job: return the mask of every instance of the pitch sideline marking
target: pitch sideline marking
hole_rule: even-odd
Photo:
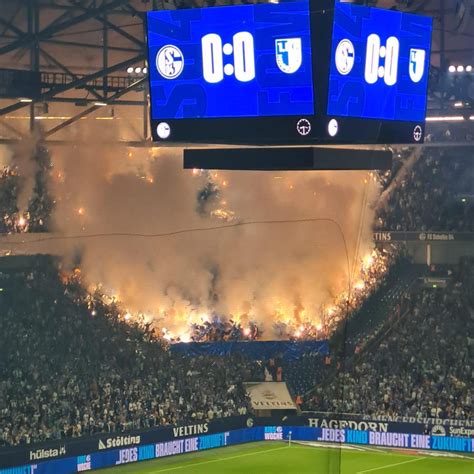
[[[401,465],[410,463],[415,462],[426,459],[426,457],[421,457],[419,458],[413,459],[406,461],[401,462],[387,465],[370,469],[361,471],[358,471],[357,474],[362,474],[375,471],[384,469]]]
[[[259,454],[264,454],[268,452],[271,452],[284,449],[288,449],[288,446],[281,447],[272,449],[263,450],[255,452],[238,455],[222,458],[195,463],[182,466],[176,466],[171,468],[167,468],[151,472],[151,474],[154,474],[176,470],[189,468],[190,467],[212,463],[225,461]]]

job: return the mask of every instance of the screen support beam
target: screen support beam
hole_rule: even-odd
[[[246,148],[196,148],[184,149],[184,169],[210,169],[267,171],[322,170],[390,170],[392,165],[392,151],[382,149],[360,149],[336,147],[264,147]]]

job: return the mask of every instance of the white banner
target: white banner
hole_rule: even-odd
[[[246,389],[251,401],[253,409],[266,409],[277,410],[296,409],[296,406],[291,397],[285,382],[262,382],[260,383],[249,383],[245,384]]]

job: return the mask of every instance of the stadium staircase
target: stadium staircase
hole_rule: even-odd
[[[410,289],[419,277],[426,273],[426,267],[422,265],[415,265],[405,262],[397,263],[378,290],[369,297],[362,306],[350,319],[345,329],[343,328],[334,336],[330,344],[334,351],[336,347],[341,348],[341,342],[344,346],[345,363],[349,364],[388,331],[391,327],[404,313],[403,302],[403,297],[409,293]],[[316,385],[322,382],[329,383],[336,376],[336,368],[334,364],[328,367],[324,365],[324,361],[322,357],[319,361],[315,361],[314,367],[309,368],[305,365],[304,370],[296,370],[290,376],[287,372],[286,379],[293,395],[304,393],[303,399],[309,398]],[[294,390],[304,389],[304,392]]]
[[[408,292],[410,288],[417,279],[425,273],[426,267],[422,265],[416,265],[405,263],[399,263],[395,267],[389,274],[385,281],[376,292],[369,296],[369,297],[358,311],[352,316],[348,322],[345,334],[346,355],[354,354],[357,345],[360,347],[362,341],[368,337],[372,336],[383,328],[388,320],[403,311],[403,298]]]

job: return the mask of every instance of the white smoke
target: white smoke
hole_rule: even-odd
[[[108,143],[54,148],[51,152],[54,165],[51,191],[55,200],[54,231],[63,235],[96,236],[41,244],[44,251],[59,254],[70,260],[80,253],[83,278],[91,290],[99,286],[108,294],[117,296],[126,311],[145,314],[175,334],[185,334],[190,323],[201,321],[213,314],[244,321],[255,321],[265,330],[264,337],[275,338],[273,324],[279,321],[320,323],[322,310],[348,289],[347,269],[352,269],[356,254],[360,259],[371,250],[372,206],[380,191],[368,172],[196,172],[182,169],[182,149],[131,149]],[[186,229],[211,227],[260,221],[309,219],[329,219],[315,222],[240,225],[209,231],[197,231],[162,237],[143,237]],[[203,189],[210,190],[205,201],[199,200]],[[331,220],[340,223],[344,238],[338,228]],[[345,238],[349,263],[346,258]]]
[[[356,253],[360,256],[369,251],[372,213],[363,198],[368,189],[369,205],[378,191],[366,172],[194,172],[182,169],[182,149],[129,150],[122,147],[94,145],[72,150],[60,149],[54,151],[55,172],[60,174],[53,191],[56,198],[55,225],[58,232],[71,235],[125,233],[137,236],[105,236],[77,241],[75,251],[81,250],[83,275],[91,288],[100,283],[106,292],[116,295],[128,311],[151,315],[169,329],[183,332],[190,322],[196,322],[214,313],[235,319],[254,320],[266,329],[266,337],[271,337],[275,321],[308,321],[316,324],[320,319],[321,308],[347,289],[347,262],[343,238],[337,226],[331,221],[248,225],[202,232],[192,232],[160,238],[145,238],[138,235],[162,234],[179,230],[248,222],[325,218],[337,221],[343,230],[351,268]],[[217,190],[204,206],[198,202],[199,192],[210,184]],[[361,208],[364,203],[368,209],[360,227]],[[361,251],[357,249],[359,226],[362,230]]]

